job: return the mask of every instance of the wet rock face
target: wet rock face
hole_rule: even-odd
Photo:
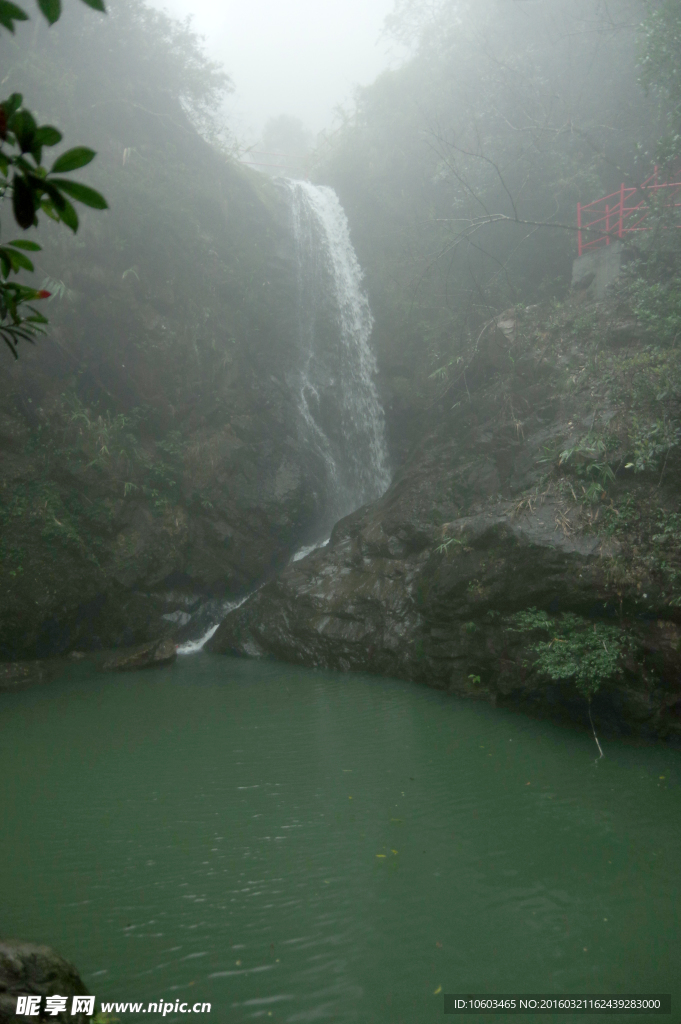
[[[181,639],[205,632],[193,619],[202,603],[236,598],[281,567],[318,526],[325,502],[325,469],[302,436],[297,398],[288,376],[297,359],[295,271],[286,206],[268,194],[262,201],[244,185],[245,198],[251,205],[249,236],[258,256],[251,273],[258,286],[252,295],[206,255],[206,308],[199,313],[178,303],[168,310],[158,289],[139,287],[133,274],[123,281],[103,264],[109,246],[73,260],[68,279],[79,299],[50,309],[51,331],[40,345],[0,362],[0,464],[0,660],[29,659],[143,643],[168,635]],[[236,244],[218,216],[212,227],[215,242],[244,257],[245,243]],[[92,284],[95,270],[107,286]],[[198,336],[202,347],[192,346],[187,339]]]
[[[307,666],[364,671],[409,679],[462,694],[585,719],[588,704],[570,681],[553,681],[536,671],[529,638],[509,627],[514,613],[533,608],[577,614],[584,623],[618,621],[636,641],[638,655],[628,657],[616,682],[602,685],[593,702],[594,719],[616,727],[681,737],[680,626],[643,613],[640,589],[614,572],[622,555],[618,540],[587,526],[596,511],[567,498],[558,488],[538,484],[546,470],[542,459],[547,447],[562,445],[595,416],[589,395],[559,400],[541,385],[525,387],[519,381],[513,402],[529,411],[519,429],[514,417],[504,415],[493,389],[483,390],[419,446],[383,498],[337,523],[328,546],[291,565],[224,621],[208,645],[211,651],[252,656],[269,656]]]
[[[0,1024],[16,1024],[16,1020],[32,1018],[16,1017],[17,997],[22,996],[40,996],[40,1020],[71,1021],[75,1024],[84,1024],[92,1018],[84,1013],[71,1014],[73,996],[87,995],[88,991],[74,966],[48,946],[12,940],[0,941]],[[45,998],[54,995],[67,997],[67,1009],[55,1015],[44,1015]]]
[[[58,672],[57,662],[35,661],[24,662],[18,661],[14,662],[0,663],[0,690],[15,690],[50,682]]]
[[[162,640],[124,650],[109,658],[103,662],[102,667],[103,671],[132,671],[141,669],[165,666],[172,663],[177,657],[175,643],[167,637]]]
[[[293,401],[271,382],[262,382],[247,397],[254,407],[248,423],[219,423],[214,428],[189,425],[184,462],[174,468],[175,492],[168,501],[142,494],[142,488],[124,495],[124,482],[105,468],[98,473],[72,473],[68,464],[45,468],[27,443],[8,450],[0,441],[5,499],[0,598],[0,659],[41,658],[65,653],[75,648],[93,649],[141,643],[166,634],[179,635],[203,600],[236,597],[284,564],[317,523],[323,502],[323,468],[308,457],[297,435],[297,413]],[[225,395],[225,407],[228,412],[233,397]]]

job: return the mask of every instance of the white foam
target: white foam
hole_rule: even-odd
[[[330,538],[326,538],[325,540],[315,542],[315,543],[301,547],[291,558],[291,562],[296,562],[301,560],[312,552],[328,545]]]
[[[377,367],[371,344],[373,319],[363,284],[363,274],[351,241],[348,221],[334,190],[305,181],[285,181],[284,185],[290,204],[297,269],[300,365],[298,369],[298,403],[310,445],[322,457],[327,471],[328,504],[326,518],[334,522],[383,494],[391,482],[383,412],[375,382]],[[323,308],[333,307],[337,342],[331,348],[319,324]],[[331,434],[324,409],[330,402],[338,422]]]
[[[235,602],[226,602],[223,608],[223,614],[220,620],[209,628],[203,636],[196,640],[188,641],[178,646],[177,651],[177,655],[186,655],[199,653],[216,632],[219,626],[226,616],[243,605],[251,594],[249,594]]]

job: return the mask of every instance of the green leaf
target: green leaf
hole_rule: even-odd
[[[17,170],[28,180],[28,177],[36,170],[27,160],[23,155],[18,155],[12,158],[12,162]]]
[[[77,231],[79,222],[76,212],[72,205],[62,193],[58,187],[49,180],[46,180],[40,183],[42,188],[48,194],[49,200],[41,200],[41,207],[50,216],[54,219],[60,220],[75,232]]]
[[[64,207],[66,200],[57,187],[53,185],[48,179],[40,184],[49,197],[48,205],[51,204],[57,212],[61,212]],[[45,200],[41,200],[41,206],[49,214]]]
[[[59,18],[61,14],[61,0],[37,0],[40,10],[48,21],[50,25],[54,24]]]
[[[32,272],[34,271],[34,265],[23,253],[11,250],[7,250],[11,253],[10,258],[15,272],[19,269],[25,269]]]
[[[59,215],[51,199],[43,199],[40,204],[40,207],[47,216],[51,219],[58,222],[59,220]]]
[[[51,125],[45,125],[38,128],[34,137],[34,146],[46,146],[50,147],[58,144],[62,139],[62,133]]]
[[[8,242],[7,245],[22,249],[29,251],[41,251],[42,247],[37,243],[23,239],[19,239]]]
[[[12,271],[16,273],[21,269],[26,269],[30,271],[34,270],[32,262],[20,252],[15,251],[15,250],[3,247],[0,251],[2,255],[8,258],[11,264]]]
[[[96,152],[86,147],[75,147],[59,156],[53,165],[50,173],[66,173],[87,165],[94,159]]]
[[[0,24],[14,34],[14,26],[13,21],[23,21],[28,20],[28,15],[19,7],[7,0],[0,0]]]
[[[103,0],[82,0],[88,6],[93,9],[101,12],[106,14],[106,9]]]
[[[7,345],[12,353],[15,359],[18,359],[18,355],[15,348],[10,336],[8,335],[7,330],[0,329],[0,335]]]
[[[22,152],[30,151],[33,147],[34,138],[37,130],[37,125],[33,116],[27,109],[21,109],[14,115],[10,126],[16,137]]]
[[[29,306],[28,308],[33,315],[24,318],[26,323],[34,324],[46,324],[50,321],[45,317],[32,307]]]
[[[56,179],[52,178],[52,183],[58,187],[61,191],[65,192],[73,198],[82,203],[93,208],[102,210],[108,208],[108,204],[104,198],[100,193],[93,189],[80,183],[71,181],[67,179]]]
[[[13,212],[16,221],[21,228],[26,229],[34,224],[35,212],[34,196],[32,190],[23,177],[15,175],[13,179]]]
[[[8,120],[20,108],[23,101],[23,96],[19,93],[12,93],[9,98],[2,103],[2,106],[6,113]]]
[[[77,214],[71,203],[67,200],[63,198],[63,207],[59,209],[60,217],[61,221],[69,227],[75,234],[78,230],[79,222]]]

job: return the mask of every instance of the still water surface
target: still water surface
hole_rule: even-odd
[[[0,696],[0,848],[2,887],[0,933],[52,944],[76,963],[91,991],[104,1000],[212,1002],[206,1024],[248,1021],[420,1024],[443,1019],[442,992],[673,992],[674,1022],[681,999],[681,756],[677,750],[605,737],[606,758],[596,766],[593,739],[577,729],[538,721],[404,683],[201,655],[161,671],[105,676],[79,664],[48,686]],[[124,1021],[156,1019],[128,1014]]]

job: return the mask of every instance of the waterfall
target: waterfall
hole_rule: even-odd
[[[296,393],[308,444],[324,461],[327,479],[327,520],[322,526],[328,532],[332,523],[360,506],[379,497],[388,488],[390,477],[384,427],[384,416],[375,385],[376,361],[369,343],[374,321],[362,283],[362,272],[351,241],[347,219],[334,190],[302,181],[285,180],[282,184],[289,201],[297,269],[298,329],[301,361],[290,382]]]
[[[214,619],[210,627],[201,634],[197,639],[187,641],[177,646],[177,655],[184,655],[194,654],[200,652],[208,641],[214,634],[217,630],[222,620],[231,612],[240,607],[255,592],[261,588],[259,586],[248,594],[240,599],[231,602],[227,601],[223,602],[218,614],[213,613]]]
[[[390,482],[383,413],[375,385],[376,360],[369,344],[374,320],[362,284],[362,272],[350,239],[348,221],[334,190],[302,181],[281,181],[290,208],[296,270],[299,365],[291,371],[289,385],[297,399],[305,441],[326,467],[326,519],[318,524],[317,541],[302,548],[291,559],[296,561],[327,542],[332,524],[364,504],[381,496]],[[178,646],[178,654],[197,654],[218,628],[214,623],[201,637]],[[225,604],[220,620],[243,604],[247,597],[235,602]]]

